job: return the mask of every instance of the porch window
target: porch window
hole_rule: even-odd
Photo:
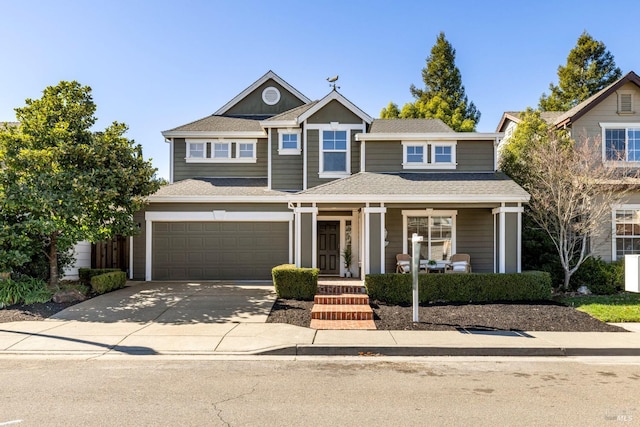
[[[640,254],[640,207],[637,209],[620,209],[615,211],[615,259],[621,259],[628,254]]]
[[[412,254],[412,245],[411,238],[414,232],[423,237],[423,241],[420,250],[420,255],[421,259],[439,260],[448,260],[452,254],[455,247],[455,223],[456,211],[447,211],[439,212],[435,211],[431,214],[425,213],[425,211],[403,211],[406,225],[405,230],[406,253]]]
[[[330,131],[324,130],[322,133],[322,155],[323,165],[322,172],[337,173],[348,173],[347,164],[347,131],[343,130]]]

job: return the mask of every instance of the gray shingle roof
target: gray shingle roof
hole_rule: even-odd
[[[442,120],[438,119],[375,119],[372,124],[370,129],[370,133],[421,133],[444,132],[454,132],[450,127],[445,124]]]
[[[199,197],[206,196],[280,196],[288,194],[286,193],[267,189],[267,178],[194,178],[180,181],[161,187],[155,194],[151,196],[151,200],[158,197],[173,196]]]
[[[303,105],[284,112],[269,118],[265,121],[277,121],[294,120],[318,103],[319,101],[314,101]]]
[[[456,196],[502,196],[528,198],[528,193],[507,176],[501,172],[491,173],[383,173],[360,172],[349,177],[341,179],[306,190],[297,194],[314,195],[363,195],[380,196],[387,195],[400,196],[404,195],[409,196],[445,196],[449,199]]]
[[[168,130],[169,131],[201,131],[205,132],[210,131],[226,132],[243,131],[263,131],[258,120],[223,116],[218,116],[212,115],[178,127]]]

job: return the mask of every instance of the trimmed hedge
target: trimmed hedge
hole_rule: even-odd
[[[117,289],[124,287],[126,283],[126,273],[122,271],[114,271],[91,277],[91,286],[94,292],[99,294],[103,294],[111,291]]]
[[[312,301],[317,291],[317,287],[319,270],[316,268],[297,268],[291,264],[284,264],[272,268],[272,277],[276,293],[279,298]]]
[[[527,272],[523,273],[495,274],[491,273],[453,274],[419,274],[419,295],[420,303],[445,302],[465,302],[530,301],[551,299],[551,276],[545,272]],[[372,300],[376,300],[390,304],[403,305],[412,303],[412,276],[408,274],[378,274],[365,276],[365,285],[369,296]]]
[[[91,285],[91,279],[95,276],[101,275],[107,273],[114,272],[118,272],[122,270],[115,268],[94,269],[88,268],[79,268],[79,279],[82,284],[89,286]]]

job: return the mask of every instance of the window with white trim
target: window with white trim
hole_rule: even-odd
[[[423,237],[423,241],[420,248],[420,258],[430,260],[440,261],[449,259],[455,249],[455,245],[456,211],[402,211],[405,226],[403,231],[404,237],[404,243],[403,248],[408,254],[412,254],[412,236],[414,232]]]
[[[640,207],[637,209],[615,209],[614,220],[614,237],[615,259],[621,259],[628,254],[640,254]]]
[[[257,160],[256,155],[257,139],[243,139],[235,141],[220,139],[209,141],[201,139],[186,139],[186,163],[255,163]]]
[[[278,153],[282,155],[299,155],[301,152],[301,140],[300,142],[301,131],[299,130],[291,131],[293,130],[279,130],[278,133],[279,142],[279,146]]]
[[[456,169],[456,164],[455,154],[456,152],[456,142],[411,142],[403,141],[403,169]]]
[[[348,160],[347,150],[348,146],[348,132],[345,130],[323,130],[321,133],[321,140],[322,172],[327,173],[340,173],[345,174],[349,172],[347,159]]]
[[[612,125],[612,127],[603,127],[603,152],[604,160],[610,162],[640,162],[640,124],[633,124],[626,126]]]
[[[187,143],[187,154],[189,158],[201,158],[201,159],[206,157],[206,144],[202,142],[198,143]]]

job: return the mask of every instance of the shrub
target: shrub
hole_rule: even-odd
[[[619,292],[624,286],[624,265],[623,261],[618,261],[610,263],[604,261],[600,258],[589,258],[578,269],[571,278],[572,288],[576,289],[584,284],[593,294],[607,295]]]
[[[289,264],[286,264],[277,266],[272,269],[272,277],[276,293],[279,298],[302,300],[312,300],[317,292],[318,272],[320,271],[316,268],[297,268],[293,265]]]
[[[117,289],[124,287],[126,283],[126,273],[122,271],[113,271],[91,277],[91,287],[93,291],[99,294],[103,294],[111,291]]]
[[[51,293],[47,288],[46,282],[36,278],[24,277],[17,280],[8,279],[0,282],[0,307],[21,303],[25,304],[42,303],[50,301],[52,297]]]
[[[549,274],[545,272],[529,272],[525,273],[497,274],[486,273],[476,274],[419,274],[419,303],[446,302],[486,302],[509,301],[530,301],[551,299],[551,279]],[[412,276],[407,274],[379,274],[375,275],[367,275],[365,281],[367,292],[372,299],[391,304],[404,305],[412,303]]]
[[[101,275],[106,273],[115,272],[119,272],[122,270],[115,268],[96,269],[86,268],[79,268],[79,279],[82,284],[89,286],[91,285],[91,279],[95,276]]]

